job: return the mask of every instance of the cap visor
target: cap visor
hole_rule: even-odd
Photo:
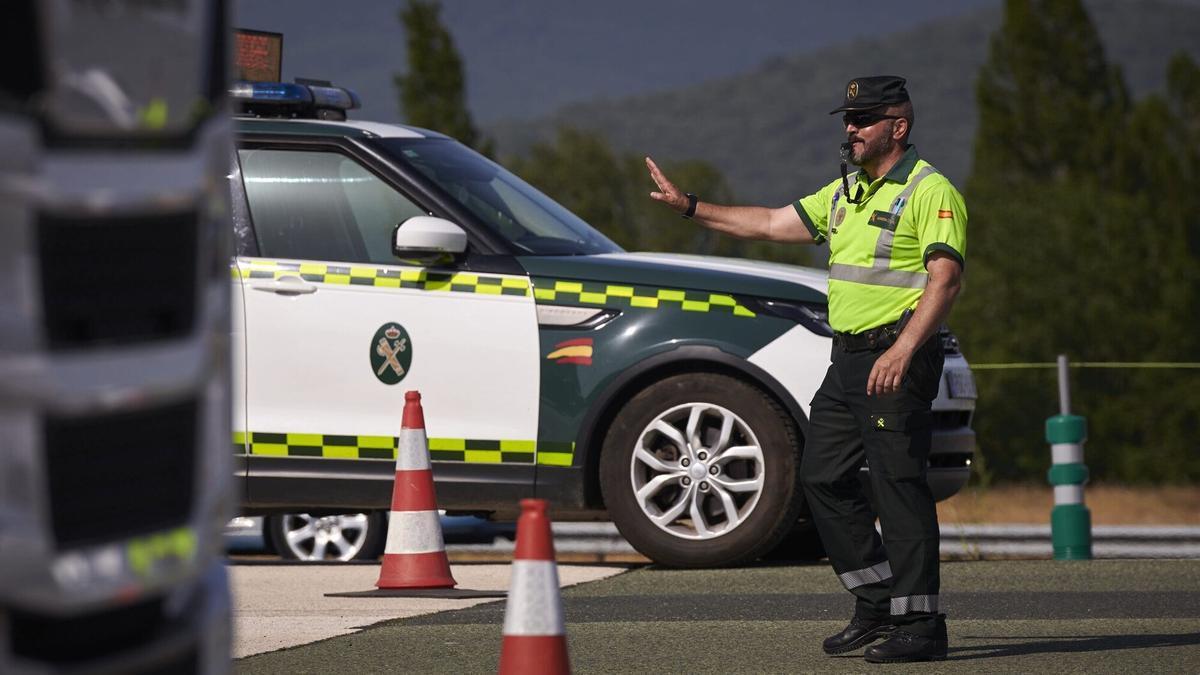
[[[883,103],[885,104],[875,104],[860,106],[846,106],[840,107],[830,112],[830,115],[842,112],[854,112],[874,110],[885,107],[890,104]]]

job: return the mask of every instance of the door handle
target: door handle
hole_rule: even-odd
[[[297,276],[291,275],[285,275],[276,279],[268,280],[252,284],[253,289],[285,295],[296,295],[311,294],[317,292],[317,287]]]

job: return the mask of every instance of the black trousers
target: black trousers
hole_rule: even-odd
[[[917,350],[899,391],[885,395],[867,396],[867,381],[873,365],[884,350],[847,351],[835,344],[826,378],[812,401],[809,430],[801,465],[802,480],[812,515],[834,569],[845,587],[856,596],[856,615],[866,619],[889,619],[915,634],[934,637],[937,624],[939,581],[939,534],[935,503],[925,478],[932,433],[931,403],[937,394],[945,357],[936,335]],[[865,495],[859,472],[866,462],[873,500]],[[883,531],[882,542],[874,524],[877,514]]]

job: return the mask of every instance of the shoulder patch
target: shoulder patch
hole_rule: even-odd
[[[953,218],[953,214],[952,210],[944,209],[938,210],[938,218]]]

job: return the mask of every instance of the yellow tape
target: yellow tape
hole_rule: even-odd
[[[1069,368],[1102,369],[1200,369],[1200,363],[1188,362],[1068,362]],[[971,370],[1008,370],[1031,369],[1053,369],[1058,367],[1056,362],[1019,362],[1017,363],[992,363],[970,364]]]

